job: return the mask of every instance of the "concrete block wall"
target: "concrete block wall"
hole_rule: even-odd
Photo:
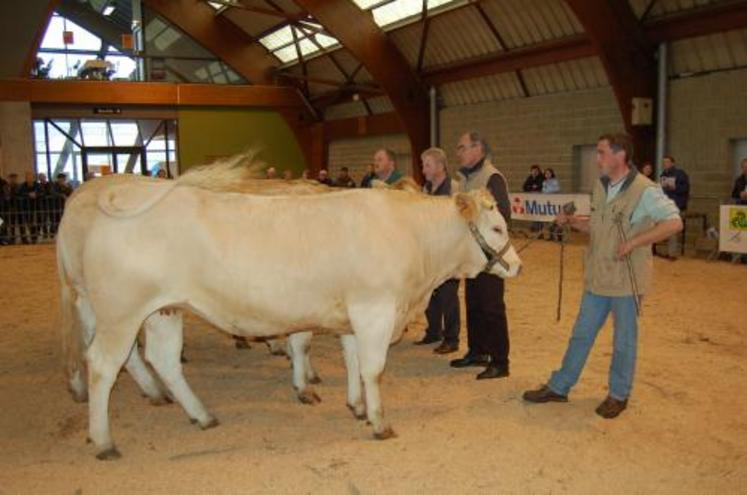
[[[12,102],[0,102],[0,175],[5,178],[12,173],[17,173],[22,179],[26,171],[34,171],[33,132],[32,128],[31,109],[29,102]]]
[[[669,89],[668,136],[668,153],[673,155],[681,167],[689,174],[691,181],[691,204],[688,210],[707,213],[714,223],[717,218],[717,206],[720,202],[728,200],[735,177],[735,162],[733,140],[747,139],[747,70],[737,70],[671,81]]]
[[[520,189],[532,163],[553,168],[559,176],[563,189],[570,192],[573,182],[573,146],[595,144],[598,136],[604,132],[621,130],[623,126],[611,89],[604,88],[595,90],[492,102],[475,105],[447,107],[440,111],[440,144],[448,153],[452,170],[456,169],[455,146],[460,134],[469,130],[477,130],[485,135],[493,149],[494,163],[506,174],[511,189]],[[347,166],[356,172],[363,169],[370,160],[375,149],[381,146],[389,146],[402,155],[399,167],[404,171],[411,170],[410,152],[407,139],[403,134],[341,141],[330,143],[329,169],[334,173],[342,166]]]

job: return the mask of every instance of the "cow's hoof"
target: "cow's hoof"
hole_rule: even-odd
[[[100,452],[96,454],[96,458],[99,460],[109,461],[114,460],[121,458],[121,454],[115,447],[111,447],[107,449]]]
[[[315,391],[310,389],[305,390],[297,394],[299,401],[304,404],[311,405],[315,405],[321,402],[321,398]]]
[[[168,405],[173,403],[173,400],[169,397],[165,395],[158,397],[151,397],[150,400],[150,404],[154,406],[161,406]]]
[[[358,406],[353,406],[349,404],[347,406],[352,413],[356,420],[362,421],[367,419],[366,411],[365,410],[365,406],[362,405]]]
[[[307,379],[310,384],[318,384],[322,383],[322,379],[316,374],[315,374]]]
[[[398,437],[391,427],[387,427],[387,428],[380,432],[374,432],[374,438],[378,440],[385,440]]]
[[[206,430],[217,427],[220,424],[217,418],[213,417],[210,417],[206,422],[198,424],[202,430]]]

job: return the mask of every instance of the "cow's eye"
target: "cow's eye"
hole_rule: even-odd
[[[503,229],[501,227],[495,226],[497,227],[493,227],[493,229],[496,233],[501,234],[503,234]]]

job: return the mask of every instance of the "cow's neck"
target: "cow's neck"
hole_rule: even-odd
[[[434,198],[434,203],[428,213],[426,222],[419,223],[420,239],[423,239],[422,250],[426,267],[426,272],[433,281],[438,284],[451,278],[475,277],[484,265],[485,260],[476,243],[469,231],[466,221],[461,217],[452,200]]]

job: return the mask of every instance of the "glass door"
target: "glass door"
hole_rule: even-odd
[[[85,177],[88,178],[116,173],[124,173],[147,174],[147,169],[145,147],[84,147],[82,151],[82,164]]]

